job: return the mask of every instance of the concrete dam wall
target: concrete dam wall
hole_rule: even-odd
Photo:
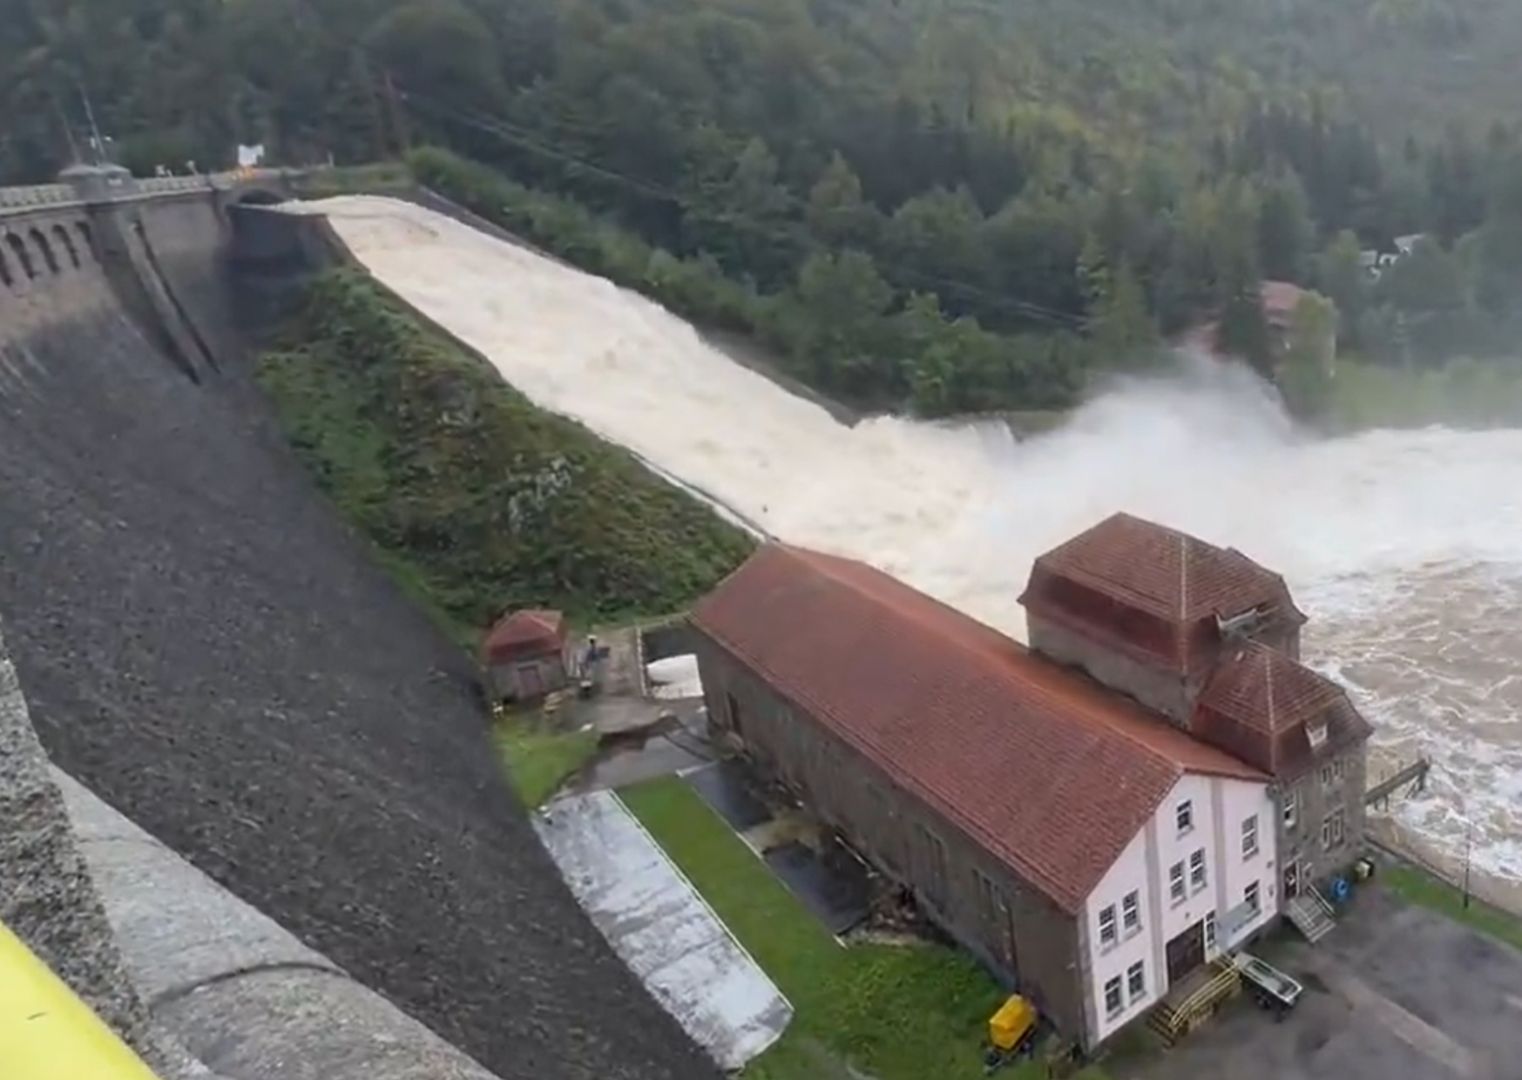
[[[502,1077],[712,1077],[713,1069],[624,967],[575,904],[500,777],[470,664],[392,585],[290,454],[249,372],[247,328],[268,316],[265,300],[324,249],[320,224],[238,225],[237,194],[199,186],[91,201],[58,188],[24,204],[0,200],[0,616],[32,724],[53,762],[205,873]],[[279,1076],[265,1061],[226,1075]]]

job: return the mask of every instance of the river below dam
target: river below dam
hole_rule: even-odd
[[[1239,549],[1284,575],[1309,621],[1305,637],[1306,660],[1345,683],[1376,728],[1370,780],[1424,753],[1436,766],[1426,795],[1392,802],[1390,822],[1410,845],[1449,864],[1472,843],[1473,861],[1503,900],[1522,902],[1522,459],[1522,431],[1379,430],[1333,440],[1297,430],[1262,384],[1242,370],[1184,360],[1169,374],[1116,382],[1049,434],[1017,443],[1002,424],[942,425],[879,417],[848,427],[711,346],[688,324],[640,296],[411,204],[370,197],[345,197],[304,207],[325,214],[358,259],[392,289],[491,359],[505,379],[541,406],[572,417],[778,538],[861,558],[1018,637],[1025,629],[1017,600],[1035,555],[1117,510],[1130,511]]]

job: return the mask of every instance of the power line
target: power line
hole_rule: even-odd
[[[695,203],[691,198],[672,189],[649,182],[543,142],[541,138],[499,117],[450,105],[400,87],[400,97],[427,110],[515,144],[541,156],[563,162],[650,197],[674,204],[684,211],[696,211],[725,224],[741,227],[768,238],[786,241],[807,254],[831,251],[817,241],[801,226],[793,225],[785,232],[743,213],[727,209],[719,211]],[[941,276],[874,255],[875,263],[910,283],[976,300],[1034,320],[1057,324],[1067,329],[1083,330],[1094,321],[1090,318],[1049,308],[1031,301],[992,293],[979,285]]]

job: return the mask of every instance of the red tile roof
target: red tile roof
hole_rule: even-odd
[[[1156,719],[1128,700],[1035,655],[997,632],[860,562],[769,543],[696,606],[692,623],[779,693],[881,768],[891,779],[1008,865],[1067,912],[1075,912],[1181,775],[1193,772],[1264,781],[1264,774]]]
[[[1210,647],[1218,643],[1214,622],[1217,616],[1228,618],[1256,608],[1297,624],[1304,622],[1282,578],[1234,549],[1217,547],[1182,532],[1120,512],[1036,559],[1022,603],[1033,613],[1076,624],[1130,652],[1140,652],[1180,672],[1196,670],[1214,660]]]
[[[568,631],[563,613],[552,610],[526,609],[510,613],[502,618],[487,635],[482,647],[483,657],[490,663],[500,663],[530,657],[547,655],[559,652],[564,646]]]
[[[1201,694],[1189,726],[1194,735],[1228,749],[1277,777],[1289,779],[1314,766],[1316,758],[1368,737],[1372,729],[1351,702],[1343,688],[1277,650],[1251,641],[1241,643],[1220,661]],[[1308,729],[1325,726],[1326,738],[1320,747],[1313,746]]]
[[[1261,286],[1262,306],[1266,317],[1270,322],[1287,323],[1302,298],[1307,295],[1307,291],[1289,281],[1265,280]]]

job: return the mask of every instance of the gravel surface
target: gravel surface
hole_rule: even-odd
[[[231,364],[200,388],[179,375],[113,307],[9,345],[0,325],[0,613],[39,734],[56,762],[202,869],[506,1078],[710,1077],[716,1072],[639,986],[576,906],[497,773],[469,665],[383,577],[286,451],[250,381]]]

